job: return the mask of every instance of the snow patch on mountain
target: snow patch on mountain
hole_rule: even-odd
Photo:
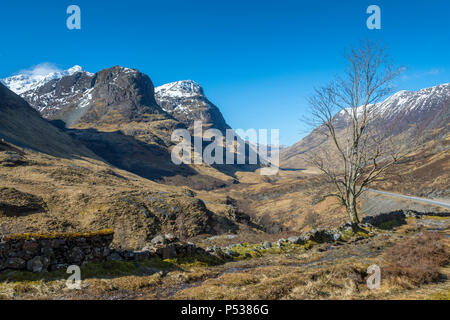
[[[425,110],[434,106],[450,97],[450,83],[447,83],[432,87],[419,90],[420,91],[410,91],[402,90],[389,97],[385,100],[375,105],[368,105],[367,110],[370,112],[376,113],[377,117],[380,117],[384,119],[388,119],[400,114],[406,114],[412,112],[418,112]],[[345,110],[341,110],[337,115],[337,119],[341,119],[340,117],[345,115],[349,116],[353,114],[351,108],[350,108]],[[358,118],[363,112],[363,106],[357,108]]]
[[[26,92],[34,89],[41,86],[50,81],[56,79],[61,79],[62,77],[72,75],[78,72],[83,72],[83,67],[76,65],[66,70],[58,70],[54,68],[46,67],[42,65],[39,65],[34,68],[30,70],[26,70],[18,74],[1,80],[1,82],[7,86],[11,90],[17,94],[21,95]]]
[[[179,81],[166,84],[155,88],[155,94],[157,98],[190,98],[198,96],[202,96],[204,95],[202,87],[194,81],[190,80],[182,80],[184,81]]]

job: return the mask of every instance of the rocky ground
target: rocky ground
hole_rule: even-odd
[[[82,290],[68,290],[65,284],[67,275],[62,272],[39,274],[24,272],[10,272],[0,274],[0,296],[6,299],[213,299],[394,299],[398,298],[449,299],[450,291],[449,270],[450,218],[442,217],[424,216],[420,218],[408,217],[405,224],[390,230],[374,229],[374,233],[348,234],[348,238],[321,244],[311,241],[306,246],[286,241],[231,245],[227,247],[239,254],[232,259],[222,259],[217,254],[175,258],[162,260],[158,259],[136,262],[115,261],[101,264],[88,264],[82,267]],[[369,291],[366,284],[368,266],[378,264],[382,270],[381,288]],[[402,260],[402,270],[396,270],[397,256],[410,257],[422,255],[418,261]],[[432,261],[431,256],[440,258]],[[422,251],[416,252],[418,245]]]

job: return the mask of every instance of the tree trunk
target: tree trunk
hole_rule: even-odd
[[[349,215],[350,221],[352,224],[353,225],[357,226],[360,222],[358,216],[357,208],[356,204],[356,200],[352,193],[351,195],[350,193],[348,201],[347,211]]]

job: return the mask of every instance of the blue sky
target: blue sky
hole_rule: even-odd
[[[307,133],[300,119],[307,110],[306,99],[315,86],[325,84],[344,69],[344,50],[365,39],[383,40],[396,63],[408,69],[397,82],[398,89],[414,90],[450,81],[450,0],[414,1],[344,0],[340,1],[262,0],[179,0],[163,1],[143,0],[113,1],[1,1],[0,6],[0,25],[2,32],[0,51],[0,79],[44,62],[51,63],[63,69],[79,64],[92,73],[114,65],[136,68],[149,75],[155,85],[191,78],[201,84],[210,100],[220,108],[229,124],[234,128],[279,128],[281,144],[293,144]],[[82,15],[82,29],[69,31],[66,27],[66,8],[72,4],[80,5]],[[371,3],[381,7],[382,30],[368,30],[366,26],[366,9]]]

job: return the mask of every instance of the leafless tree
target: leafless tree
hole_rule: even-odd
[[[392,127],[388,129],[380,119],[379,114],[383,107],[383,101],[393,91],[392,82],[400,74],[401,68],[394,67],[384,47],[376,43],[368,41],[346,53],[346,57],[348,65],[344,76],[338,78],[329,85],[324,87],[316,88],[314,94],[309,100],[312,111],[311,120],[315,126],[320,126],[317,130],[326,136],[325,142],[321,148],[307,153],[306,157],[308,162],[318,168],[333,186],[334,192],[328,195],[337,197],[347,210],[351,223],[356,226],[360,221],[358,215],[357,200],[370,184],[376,181],[401,159],[403,150],[399,149],[392,140]]]

